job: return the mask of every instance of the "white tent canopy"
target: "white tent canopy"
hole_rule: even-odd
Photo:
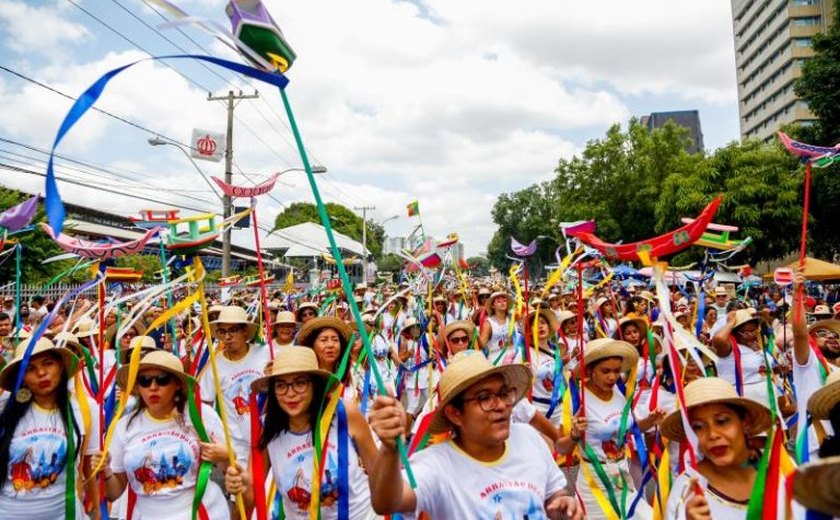
[[[285,250],[283,256],[287,258],[319,256],[323,253],[329,253],[329,244],[325,228],[318,224],[308,222],[273,231],[261,241],[261,250]],[[343,251],[360,256],[364,254],[364,249],[362,244],[339,232],[333,231],[337,246]]]

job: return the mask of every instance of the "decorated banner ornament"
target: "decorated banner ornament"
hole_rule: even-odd
[[[674,254],[689,247],[701,237],[717,210],[723,198],[721,194],[705,207],[697,219],[675,230],[653,238],[628,244],[616,244],[606,243],[592,233],[577,231],[568,232],[573,236],[604,254],[607,258],[625,261],[639,261],[645,258],[660,258]]]
[[[63,233],[56,234],[49,225],[42,223],[41,227],[55,242],[61,249],[84,258],[98,259],[102,260],[140,253],[146,245],[161,229],[156,227],[149,230],[141,237],[132,241],[117,243],[107,241],[99,242],[73,238]]]
[[[20,230],[27,226],[35,216],[37,209],[39,197],[37,195],[19,204],[0,212],[0,228],[12,233]]]

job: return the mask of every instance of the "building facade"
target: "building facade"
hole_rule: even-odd
[[[670,121],[689,130],[690,137],[690,141],[686,146],[686,150],[690,155],[704,150],[703,135],[698,110],[683,110],[681,111],[657,112],[641,117],[640,123],[645,126],[651,131],[655,129],[660,128]]]
[[[811,124],[815,119],[804,101],[797,98],[793,91],[794,80],[801,76],[803,63],[813,55],[812,40],[817,33],[825,31],[833,19],[834,11],[833,0],[731,0],[733,22],[741,138],[771,140],[782,125],[794,122],[805,125]]]

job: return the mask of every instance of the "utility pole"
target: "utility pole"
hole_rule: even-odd
[[[207,101],[214,101],[227,100],[227,125],[225,158],[225,183],[232,184],[233,132],[233,112],[238,100],[259,98],[259,94],[256,90],[253,95],[244,95],[241,90],[237,94],[230,90],[226,96],[213,96],[208,92]],[[230,277],[231,260],[231,226],[224,230],[223,239],[222,277]],[[232,200],[230,196],[224,194],[223,201],[223,216],[225,220],[230,217],[232,213]]]
[[[363,267],[363,281],[366,286],[368,281],[367,276],[368,252],[366,242],[366,212],[369,210],[373,211],[376,208],[373,206],[364,206],[360,207],[354,207],[354,210],[362,211],[363,215],[363,246],[364,256],[362,265]]]

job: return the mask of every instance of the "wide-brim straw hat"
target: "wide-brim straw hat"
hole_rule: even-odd
[[[139,347],[141,350],[141,357],[148,353],[158,349],[154,338],[147,336],[135,336],[131,341],[128,348],[124,349],[120,349],[120,366],[127,365],[130,361],[130,357],[134,349]]]
[[[584,366],[588,366],[597,361],[616,357],[621,358],[622,362],[621,371],[627,371],[637,365],[639,355],[635,347],[626,341],[609,338],[602,338],[590,341],[585,345],[584,352]]]
[[[96,326],[95,321],[89,318],[85,318],[79,320],[74,326],[71,330],[77,339],[93,336],[98,334],[98,329]]]
[[[759,317],[753,310],[749,309],[741,309],[736,311],[735,319],[735,323],[732,329],[734,330],[745,324],[750,322],[754,322],[758,323]]]
[[[505,385],[516,390],[516,401],[520,400],[531,386],[532,374],[531,368],[523,364],[509,364],[494,366],[485,356],[478,352],[468,350],[460,353],[452,358],[441,376],[438,387],[440,398],[440,403],[434,414],[428,430],[431,435],[452,430],[453,426],[446,417],[444,411],[445,407],[456,397],[471,386],[489,377],[500,374],[505,380]]]
[[[562,310],[557,318],[558,325],[562,326],[563,323],[571,319],[577,319],[577,313],[566,310]]]
[[[330,372],[320,369],[315,351],[305,346],[292,345],[277,348],[274,360],[266,365],[263,376],[256,379],[251,383],[251,389],[256,392],[265,392],[268,388],[270,380],[275,377],[292,374],[307,374],[320,377],[329,383],[338,383],[338,379]]]
[[[319,311],[319,307],[316,303],[310,302],[304,302],[298,306],[295,312],[295,317],[298,322],[302,321],[301,316],[302,311],[306,309],[311,309],[315,311],[316,317]]]
[[[596,300],[594,305],[595,309],[600,309],[603,305],[607,303],[611,303],[610,299],[606,297],[601,297]]]
[[[558,322],[555,313],[549,309],[540,309],[528,314],[522,318],[523,326],[526,327],[531,327],[534,322],[534,314],[537,314],[545,319],[549,327],[549,337],[558,331]]]
[[[498,290],[491,293],[487,299],[485,303],[488,309],[492,309],[493,302],[500,297],[504,297],[510,300],[511,296],[507,291]]]
[[[283,324],[290,325],[297,325],[295,314],[289,311],[281,311],[276,314],[275,319],[271,326],[274,326]]]
[[[655,303],[655,298],[652,292],[644,290],[638,295],[642,298],[646,300],[651,303]]]
[[[54,336],[52,340],[56,346],[70,348],[77,357],[81,357],[84,350],[76,335],[69,332],[60,332]]]
[[[445,326],[444,331],[444,337],[447,338],[453,333],[459,330],[464,331],[471,339],[473,335],[475,330],[475,325],[471,321],[465,320],[460,320],[451,322]]]
[[[352,329],[347,323],[340,319],[332,316],[322,316],[311,319],[303,324],[298,334],[296,342],[301,345],[309,345],[317,335],[320,330],[327,328],[331,328],[337,331],[342,341],[342,345],[347,345],[352,334]]]
[[[641,335],[644,336],[646,335],[648,328],[647,322],[644,318],[637,317],[626,316],[619,319],[619,329],[623,332],[625,326],[631,324],[635,324],[639,330]]]
[[[840,401],[840,370],[833,370],[827,377],[824,385],[812,394],[807,404],[807,409],[815,419],[828,419],[832,410]]]
[[[115,341],[117,333],[117,325],[115,322],[106,329],[104,337],[106,342],[113,348],[115,347]],[[123,335],[127,330],[134,330],[136,336],[142,335],[144,333],[144,329],[139,320],[130,327],[123,331]]]
[[[211,331],[214,337],[218,337],[216,330],[218,329],[219,325],[245,325],[245,330],[246,340],[251,340],[257,331],[258,325],[250,320],[244,308],[236,306],[226,306],[221,308],[215,321],[210,322]]]
[[[402,327],[400,328],[399,335],[402,335],[403,332],[414,327],[420,327],[420,326],[416,319],[412,317],[408,317],[403,323]]]
[[[793,497],[798,503],[807,508],[834,517],[840,516],[840,456],[833,456],[800,466],[796,471],[793,477]]]
[[[734,386],[726,380],[716,377],[704,377],[687,384],[684,390],[686,409],[689,413],[691,408],[703,405],[717,404],[730,405],[743,409],[750,422],[749,430],[752,437],[769,429],[772,425],[772,419],[770,410],[759,402],[739,396]],[[686,438],[680,411],[676,411],[668,415],[660,425],[661,433],[669,439],[675,441],[681,441]]]
[[[155,368],[171,374],[180,380],[182,384],[182,388],[186,390],[187,385],[194,384],[195,380],[184,371],[182,362],[173,354],[165,350],[157,349],[144,355],[140,359],[138,367],[138,373],[144,369],[151,368]],[[130,365],[123,365],[117,372],[116,377],[117,385],[125,392],[129,373]],[[137,387],[135,386],[132,390],[136,393]]]
[[[817,317],[830,317],[834,314],[830,308],[826,305],[817,305],[814,309],[811,315]]]
[[[809,326],[809,334],[814,334],[818,330],[822,329],[831,331],[840,335],[840,320],[830,319],[824,319],[815,322]]]
[[[32,350],[30,360],[37,355],[49,352],[54,352],[60,356],[62,360],[64,369],[68,378],[72,377],[76,372],[80,366],[77,358],[70,349],[57,347],[51,340],[41,337],[35,344]],[[22,363],[25,353],[31,342],[31,337],[20,343],[15,349],[15,354],[13,358],[0,372],[0,387],[11,392],[14,388],[16,381],[18,371]]]

